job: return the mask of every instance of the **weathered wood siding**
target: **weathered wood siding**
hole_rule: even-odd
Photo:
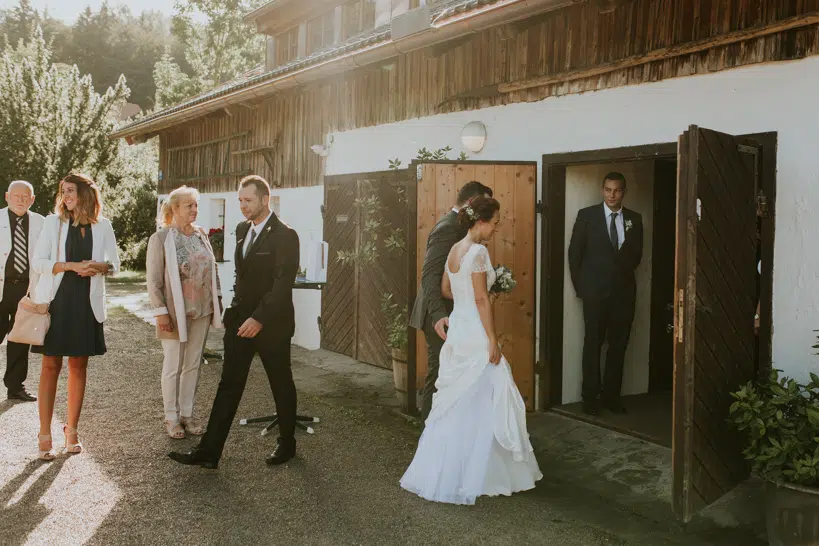
[[[229,111],[175,127],[162,133],[161,167],[166,175],[161,188],[167,190],[180,184],[177,179],[186,178],[207,192],[234,189],[237,175],[222,170],[227,176],[206,176],[194,170],[168,176],[168,148],[190,145],[251,131],[248,148],[274,147],[266,160],[261,152],[247,154],[247,168],[284,187],[321,185],[323,159],[309,151],[312,144],[324,144],[328,132],[370,126],[437,114],[513,103],[723,70],[750,64],[801,58],[819,52],[818,26],[814,24],[679,56],[673,56],[577,80],[578,71],[684,44],[715,38],[732,32],[759,27],[819,10],[819,0],[630,0],[610,13],[600,13],[595,2],[584,2],[474,35],[466,40],[398,56],[390,64],[366,68],[302,88],[283,92],[257,105],[230,107]],[[499,92],[498,86],[546,76],[565,74],[571,80],[512,92]],[[193,147],[187,154],[197,154]]]

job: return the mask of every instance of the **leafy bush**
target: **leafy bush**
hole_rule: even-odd
[[[750,382],[731,395],[735,400],[730,409],[730,421],[747,437],[747,444],[743,452],[746,459],[751,462],[753,472],[768,480],[808,486],[819,486],[819,376],[812,373],[810,383],[801,384],[792,379],[779,376],[780,370],[772,370],[767,379],[756,384]]]
[[[382,298],[381,309],[385,317],[388,336],[388,341],[390,348],[403,350],[406,351],[408,347],[408,314],[406,305],[402,307],[395,302],[392,294],[384,294]]]

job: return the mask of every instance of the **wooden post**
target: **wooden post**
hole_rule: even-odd
[[[407,249],[408,253],[407,266],[407,305],[408,313],[412,312],[417,292],[417,167],[417,163],[412,162],[408,168],[408,175],[406,179],[407,220]],[[416,380],[417,370],[417,331],[408,325],[407,393],[408,414],[417,415],[417,384]]]

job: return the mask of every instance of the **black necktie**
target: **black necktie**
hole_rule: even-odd
[[[616,218],[619,213],[614,212],[611,213],[610,232],[610,238],[612,246],[615,250],[619,249],[619,239],[616,224]]]
[[[256,234],[255,230],[251,227],[249,237],[249,241],[245,251],[242,258],[246,257],[252,247],[255,240]]]
[[[28,266],[26,238],[22,217],[18,217],[14,233],[13,247],[14,255],[14,268],[17,273],[22,276],[25,272]]]

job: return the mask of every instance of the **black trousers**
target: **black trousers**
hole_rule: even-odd
[[[435,383],[438,379],[440,355],[444,342],[438,335],[430,318],[426,318],[423,330],[427,345],[428,369],[422,394],[421,407],[421,413],[422,423],[428,417],[432,407],[433,394],[436,392]]]
[[[265,326],[255,339],[241,338],[237,336],[238,329],[246,318],[237,319],[229,318],[230,310],[225,316],[224,355],[223,370],[209,420],[207,430],[200,443],[199,448],[206,453],[218,459],[221,455],[245,388],[251,363],[256,354],[260,356],[272,391],[279,420],[280,439],[285,442],[295,441],[295,430],[297,403],[297,395],[291,368],[291,348],[290,339],[286,339],[276,344],[271,344],[268,340],[271,333],[265,330],[271,326]]]
[[[605,400],[615,400],[621,395],[624,360],[635,312],[635,289],[615,289],[610,297],[602,298],[587,298],[583,300],[585,334],[582,361],[583,370],[582,396],[584,400],[592,400],[600,396]],[[601,384],[600,360],[602,347],[604,340],[608,340],[605,371]]]
[[[4,384],[9,393],[14,394],[23,389],[28,371],[29,345],[7,342],[7,367],[4,377]],[[28,287],[28,281],[13,282],[7,281],[4,286],[2,302],[0,300],[0,331],[3,337],[7,336],[13,327],[18,304],[25,295]]]

